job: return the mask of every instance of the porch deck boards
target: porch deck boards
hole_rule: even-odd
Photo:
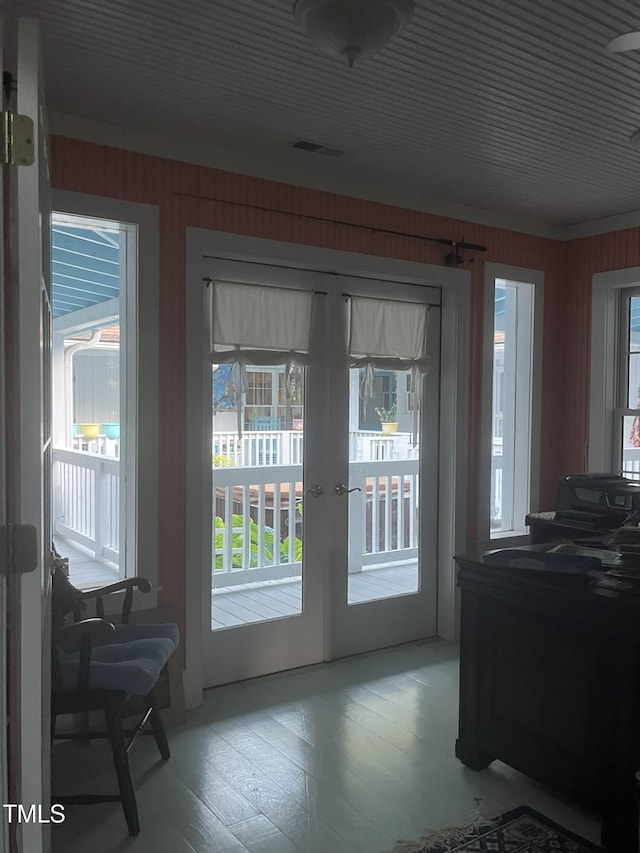
[[[302,585],[301,580],[297,578],[215,589],[212,605],[212,628],[216,630],[264,620],[293,616],[301,612]],[[415,592],[417,588],[418,579],[417,562],[366,570],[349,575],[349,604],[356,604],[361,602]],[[59,552],[70,560],[70,581],[79,588],[89,588],[116,581],[119,577],[117,567],[112,563],[95,560],[86,549],[62,537],[56,536],[54,542]]]
[[[112,562],[96,560],[88,550],[66,538],[56,535],[54,539],[55,547],[62,556],[69,558],[69,578],[74,585],[80,588],[91,588],[114,582],[119,580],[119,574],[118,567]]]
[[[219,588],[214,593],[212,607],[212,630],[232,627],[257,621],[296,615],[301,612],[302,584],[300,578],[281,581],[272,581],[248,586]],[[417,562],[404,565],[368,570],[350,575],[348,603],[352,604],[416,591],[418,581]]]

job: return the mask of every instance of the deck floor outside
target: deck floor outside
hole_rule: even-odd
[[[216,589],[212,599],[212,629],[216,630],[268,619],[282,618],[300,613],[302,604],[302,584],[299,578],[230,587],[223,587]],[[416,592],[418,588],[418,567],[416,561],[406,564],[366,570],[349,575],[348,600],[349,604]],[[56,536],[55,543],[60,553],[70,558],[70,581],[79,588],[90,588],[118,580],[118,571],[114,564],[96,560],[80,546]]]
[[[267,618],[279,618],[300,613],[302,604],[302,584],[300,578],[281,581],[271,581],[246,587],[234,587],[215,589],[212,606],[212,626],[214,630],[257,621]],[[349,576],[349,588],[348,603],[351,604],[415,592],[418,588],[418,570],[416,562],[405,565],[366,570]]]

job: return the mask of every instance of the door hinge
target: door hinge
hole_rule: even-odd
[[[4,576],[29,573],[37,569],[39,560],[38,537],[38,528],[34,525],[17,525],[9,523],[0,527],[0,576]]]
[[[29,116],[16,114],[9,111],[4,111],[0,114],[1,118],[0,128],[1,138],[0,156],[2,165],[10,165],[27,166],[33,164],[35,157],[34,134],[34,122]]]

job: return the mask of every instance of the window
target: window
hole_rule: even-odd
[[[54,207],[61,212],[52,215],[53,411],[53,529],[56,548],[69,559],[70,579],[79,586],[91,586],[137,573],[140,565],[151,582],[157,579],[157,521],[158,437],[157,210],[148,206],[58,191],[54,193]],[[152,607],[156,600],[154,592],[144,602]]]
[[[292,429],[301,430],[303,421],[304,383],[304,370],[298,365],[292,365],[288,377],[285,376],[286,370],[281,368],[278,372],[278,415],[279,423],[286,429]]]
[[[127,425],[136,423],[137,378],[136,359],[137,301],[135,272],[129,268],[136,255],[137,229],[132,225],[54,212],[52,219],[52,277],[54,421],[54,508],[53,529],[57,549],[70,559],[71,579],[80,586],[134,574],[135,556],[130,544],[136,542],[135,517],[136,472],[134,435]]]
[[[591,365],[589,430],[586,469],[592,471],[619,473],[633,479],[640,479],[640,347],[640,268],[634,267],[593,275],[592,288]]]
[[[415,396],[413,384],[413,375],[409,373],[405,376],[405,381],[404,410],[406,412],[413,412],[415,405]]]
[[[365,369],[354,369],[352,373],[358,389],[356,398],[359,407],[358,428],[363,430],[382,431],[380,417],[375,409],[383,409],[390,410],[395,403],[397,408],[397,378],[395,373],[390,371],[374,370],[372,394],[370,397],[365,397],[359,392],[364,378]]]
[[[289,430],[293,428],[298,429],[301,420],[304,395],[304,386],[303,371],[295,365],[290,368],[288,379],[284,365],[261,370],[250,366],[246,367],[246,380],[244,402],[244,428],[250,430],[264,428],[268,420],[270,428],[275,428]]]
[[[538,475],[538,438],[542,293],[543,275],[538,272],[508,268],[501,265],[487,264],[486,274],[484,387],[486,391],[483,397],[482,428],[484,453],[481,486],[483,493],[479,502],[479,541],[525,535],[525,515],[536,508]]]
[[[244,416],[244,424],[247,429],[255,429],[259,418],[271,417],[274,405],[273,397],[274,383],[273,371],[255,370],[248,368],[246,372],[246,378]]]
[[[640,479],[640,288],[626,288],[620,291],[618,344],[618,366],[617,403],[614,416],[614,471],[632,479]]]

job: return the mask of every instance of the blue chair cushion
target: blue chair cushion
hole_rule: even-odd
[[[109,644],[133,641],[138,639],[159,638],[170,639],[176,648],[179,643],[179,630],[177,625],[172,623],[150,624],[139,623],[135,624],[117,625],[111,639],[110,638]]]
[[[177,625],[168,624],[152,625],[140,624],[116,626],[113,636],[113,640],[103,645],[95,646],[92,650],[89,674],[89,689],[101,689],[122,691],[129,695],[145,695],[152,690],[166,662],[177,646],[179,638]],[[77,689],[80,653],[60,651],[59,658],[62,681],[65,690],[73,691]]]

